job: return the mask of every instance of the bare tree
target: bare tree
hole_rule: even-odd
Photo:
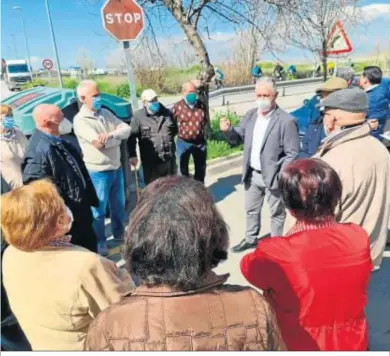
[[[315,57],[320,58],[324,69],[324,82],[327,77],[327,63],[328,59],[327,46],[327,41],[333,27],[337,20],[342,20],[346,26],[357,26],[359,23],[359,17],[360,11],[358,6],[359,0],[265,0],[269,4],[273,6],[277,15],[278,33],[274,34],[283,38],[287,44],[312,52]]]
[[[87,50],[83,48],[82,48],[78,50],[78,55],[76,60],[78,64],[81,68],[83,77],[86,77],[94,68],[94,63],[92,59],[90,57]]]

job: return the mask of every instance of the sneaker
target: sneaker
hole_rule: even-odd
[[[105,243],[99,243],[98,246],[98,254],[102,256],[108,256],[109,251],[108,250],[107,244]]]

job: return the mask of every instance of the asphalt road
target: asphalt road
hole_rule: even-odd
[[[7,98],[8,96],[12,95],[12,92],[8,90],[8,89],[4,81],[2,79],[1,81],[1,92],[0,99],[3,100]]]

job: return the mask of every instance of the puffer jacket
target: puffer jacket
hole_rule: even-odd
[[[288,350],[297,351],[366,351],[368,344],[368,326],[364,311],[367,301],[367,291],[372,265],[370,255],[369,236],[362,228],[354,224],[339,224],[334,221],[330,221],[321,225],[306,225],[300,221],[286,237],[274,237],[261,241],[254,252],[248,254],[241,260],[241,272],[250,283],[264,291],[264,295],[274,308]]]
[[[227,351],[250,350],[285,350],[284,346],[275,317],[270,307],[261,294],[250,288],[223,284],[227,279],[229,275],[219,276],[211,273],[199,289],[186,292],[176,291],[167,286],[152,287],[140,286],[132,292],[121,302],[109,307],[99,315],[92,324],[87,335],[86,350],[133,351],[210,351],[223,350]]]

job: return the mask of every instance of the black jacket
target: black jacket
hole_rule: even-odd
[[[85,214],[86,210],[90,210],[91,206],[99,207],[99,202],[93,185],[85,165],[77,149],[71,144],[63,140],[52,137],[38,130],[32,136],[29,142],[22,166],[23,176],[23,183],[27,184],[35,180],[46,178],[51,179],[56,185],[63,199],[74,215],[75,220],[80,216],[91,216],[91,221],[85,221],[85,223],[91,222],[92,218],[91,214]]]
[[[166,108],[161,104],[159,112],[154,115],[149,114],[145,108],[141,109],[134,113],[134,115],[131,121],[131,134],[127,142],[129,157],[137,157],[136,148],[136,143],[138,138],[140,149],[141,160],[144,165],[158,164],[175,157],[175,145],[174,138],[177,134],[177,127],[172,115],[171,111]]]

